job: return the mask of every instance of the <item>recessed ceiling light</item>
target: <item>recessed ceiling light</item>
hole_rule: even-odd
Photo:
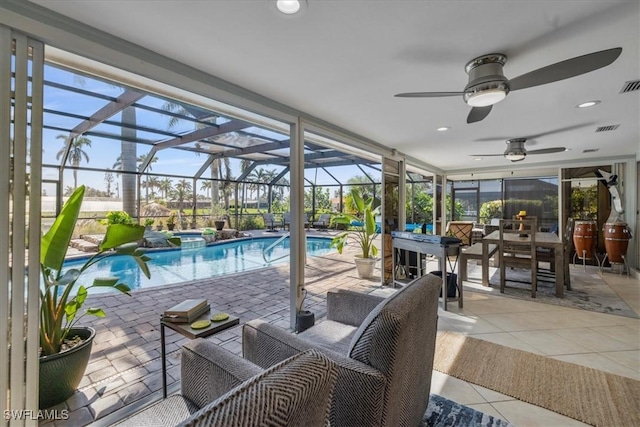
[[[480,157],[479,157],[478,158],[474,158],[475,161],[480,161],[484,159]]]
[[[600,103],[602,101],[598,100],[592,100],[594,101],[590,101],[582,103],[576,106],[576,108],[588,108],[596,105]]]
[[[276,0],[276,6],[279,11],[287,15],[292,15],[300,12],[303,8],[306,2],[305,0]]]
[[[443,126],[445,127],[441,127],[437,128],[437,131],[442,132],[446,131],[450,129],[450,127]]]

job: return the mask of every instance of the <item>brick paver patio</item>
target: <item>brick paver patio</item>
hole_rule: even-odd
[[[159,318],[164,310],[185,299],[194,298],[206,298],[215,310],[227,312],[240,318],[240,325],[207,338],[237,354],[241,354],[241,324],[259,317],[284,328],[289,328],[289,263],[246,272],[214,277],[207,279],[133,291],[132,297],[113,293],[89,296],[86,307],[97,306],[105,309],[107,317],[101,319],[86,317],[81,320],[81,325],[94,327],[97,333],[93,345],[90,361],[78,390],[69,400],[53,409],[69,410],[69,419],[42,424],[60,426],[80,426],[89,424],[154,393],[161,393],[161,359]],[[305,272],[305,286],[308,293],[304,303],[304,308],[314,312],[317,320],[326,314],[326,293],[329,289],[343,288],[367,292],[380,288],[380,270],[372,280],[358,279],[353,260],[357,247],[350,246],[343,254],[333,253],[320,257],[308,257]],[[170,391],[172,383],[176,387],[180,379],[180,349],[187,339],[167,328],[166,342],[167,358],[167,380]]]

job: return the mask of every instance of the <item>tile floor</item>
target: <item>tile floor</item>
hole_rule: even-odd
[[[440,311],[439,329],[454,331],[492,342],[640,380],[640,319],[604,314],[499,296],[466,292],[464,309],[450,307],[449,311]],[[467,382],[433,371],[432,392],[508,421],[517,426],[575,426],[584,424],[572,419]],[[640,280],[603,272],[603,278],[636,312],[640,298]]]
[[[240,317],[242,323],[260,316],[286,329],[289,325],[288,280],[288,265],[280,265],[250,272],[137,291],[132,298],[119,295],[90,296],[92,305],[98,303],[108,311],[107,318],[88,321],[97,331],[90,363],[78,392],[56,409],[69,409],[71,416],[66,422],[56,421],[55,426],[110,425],[134,407],[161,397],[161,386],[158,318],[164,309],[194,295],[205,297],[215,307]],[[640,319],[598,313],[496,295],[466,291],[464,309],[458,309],[455,302],[449,303],[449,311],[440,310],[439,329],[453,331],[546,356],[584,365],[640,380]],[[582,423],[544,409],[434,371],[432,383],[432,392],[508,421],[517,426],[574,426]],[[323,257],[309,257],[305,273],[308,296],[304,305],[321,317],[326,310],[325,301],[326,290],[336,288],[346,288],[364,292],[393,292],[378,286],[379,279],[368,281],[357,278],[348,248],[346,255],[333,254]],[[636,312],[640,313],[640,279],[603,272],[604,279]],[[177,334],[167,334],[168,370],[170,389],[177,389],[180,377],[179,364],[179,349],[186,339]],[[235,327],[209,339],[237,354],[241,353],[241,327]]]

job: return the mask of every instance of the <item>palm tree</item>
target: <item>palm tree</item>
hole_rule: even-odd
[[[277,175],[277,171],[274,169],[270,170],[265,171],[264,180],[265,184],[271,184]],[[273,188],[270,195],[271,198],[268,199],[268,207],[269,211],[271,211],[271,207],[273,195]],[[269,198],[269,193],[268,196]]]
[[[172,193],[173,188],[173,184],[171,179],[167,177],[165,177],[159,181],[158,188],[163,194],[164,199],[168,198],[170,193]]]
[[[137,149],[137,145],[134,141],[137,137],[136,123],[137,121],[135,107],[129,106],[122,111],[122,123],[130,126],[121,126],[121,155],[120,170],[128,172],[136,172]],[[136,206],[136,176],[132,173],[121,174],[122,187],[123,210],[134,217]]]
[[[251,160],[245,159],[241,159],[240,167],[241,171],[241,174],[244,174],[251,165],[253,163]],[[246,196],[246,189],[247,185],[243,183],[242,189],[241,204],[241,209],[244,209]]]
[[[258,169],[253,171],[249,176],[254,182],[251,186],[256,190],[257,198],[256,196],[257,202],[257,206],[259,210],[260,206],[260,190],[264,187],[266,172],[262,167]]]
[[[173,192],[173,196],[178,202],[178,208],[179,214],[182,210],[184,201],[187,197],[192,195],[192,187],[190,183],[185,179],[181,179],[177,183]]]
[[[211,195],[212,181],[211,181],[206,180],[202,182],[201,187],[200,189],[206,191],[207,197],[211,198]]]
[[[149,188],[150,188],[149,181],[149,177],[146,173],[145,176],[145,180],[144,184],[145,192],[145,200],[148,204]],[[138,156],[137,161],[138,165],[142,165],[146,160],[148,156],[148,153],[145,154],[140,154],[142,155]],[[147,168],[148,172],[152,170],[152,164],[157,162],[158,160],[157,156],[154,155],[151,159]]]
[[[158,177],[148,177],[147,181],[147,185],[151,190],[151,197],[154,198],[156,197],[156,193],[154,190],[159,187],[160,183],[160,181]]]
[[[222,183],[222,189],[224,197],[224,201],[225,209],[227,210],[229,209],[229,205],[231,190],[231,183],[234,179],[231,173],[231,170],[229,158],[225,158],[225,173],[223,178],[224,180]],[[237,200],[236,203],[237,205]]]
[[[83,158],[89,163],[89,156],[83,149],[84,146],[91,147],[91,140],[83,136],[79,136],[74,138],[71,138],[68,159],[68,163],[73,166],[74,189],[77,188],[77,169]],[[61,134],[55,138],[64,140],[63,146],[60,151],[56,155],[56,159],[60,159],[64,155],[66,148],[69,143],[69,136]]]
[[[105,172],[104,180],[106,184],[106,188],[107,196],[111,197],[113,193],[111,190],[111,186],[114,182],[114,178],[113,174],[110,169],[107,169],[107,172]]]
[[[212,178],[211,187],[211,209],[213,212],[215,205],[219,204],[219,180],[230,174],[230,163],[228,158],[215,158],[210,166],[210,177]],[[192,114],[184,105],[173,102],[167,102],[163,104],[162,109],[166,111],[179,114],[185,116],[191,116]],[[168,129],[175,127],[179,122],[179,117],[172,116],[169,120],[168,125]],[[207,117],[205,121],[215,124],[217,118],[216,114],[209,117]],[[203,129],[206,125],[202,123],[196,123],[195,129]],[[203,144],[197,141],[196,145],[197,147],[206,149],[208,144]],[[224,168],[227,172],[222,172]]]
[[[290,182],[284,177],[283,177],[278,180],[278,183],[281,185],[276,186],[274,191],[276,195],[283,199],[284,196],[284,192],[285,186],[289,186]]]

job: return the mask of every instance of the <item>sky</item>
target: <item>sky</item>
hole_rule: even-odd
[[[73,92],[54,85],[45,84],[44,99],[43,164],[59,165],[60,161],[57,157],[64,145],[64,139],[59,136],[68,136],[68,131],[84,120],[73,115],[90,116],[108,103],[109,99],[100,99],[87,94]],[[137,107],[136,112],[137,125],[146,127],[154,131],[138,131],[136,137],[155,141],[173,138],[165,132],[176,134],[188,133],[194,130],[196,124],[190,121],[180,120],[171,127],[169,123],[169,116],[146,110]],[[123,92],[123,88],[88,76],[82,76],[48,64],[45,68],[45,81],[74,87],[80,90],[115,98]],[[185,176],[189,178],[197,171],[206,160],[206,156],[175,149],[159,150],[156,155],[159,160],[152,164],[150,172]],[[91,146],[85,149],[90,160],[82,159],[80,166],[95,168],[112,168],[120,155],[120,141],[93,135],[86,135],[91,141]],[[78,171],[78,184],[84,184],[102,190],[106,189],[105,176],[104,172]],[[305,178],[320,185],[335,184],[335,180],[321,169],[306,169]],[[331,174],[345,183],[350,177],[363,174],[361,170],[354,166],[331,168]],[[43,173],[43,188],[47,195],[54,195],[54,185],[46,182],[58,180],[58,171],[53,168],[44,168]],[[157,96],[147,95],[137,103],[160,109],[167,101]],[[101,123],[90,131],[119,135],[121,131],[119,126],[113,124]],[[270,130],[254,127],[256,133],[282,140],[288,139],[288,135],[278,134]],[[73,186],[73,173],[67,169],[64,175],[64,187]],[[232,174],[236,177],[240,174],[240,160],[231,159]],[[137,155],[146,154],[151,147],[144,144],[137,144]],[[121,122],[121,112],[108,119],[117,123]],[[380,174],[371,169],[364,168],[375,180]],[[280,172],[283,167],[266,165],[264,169],[274,169]],[[201,190],[198,183],[198,193],[205,194],[205,190]],[[52,111],[58,111],[64,114],[57,114]],[[210,175],[206,171],[203,176]]]

